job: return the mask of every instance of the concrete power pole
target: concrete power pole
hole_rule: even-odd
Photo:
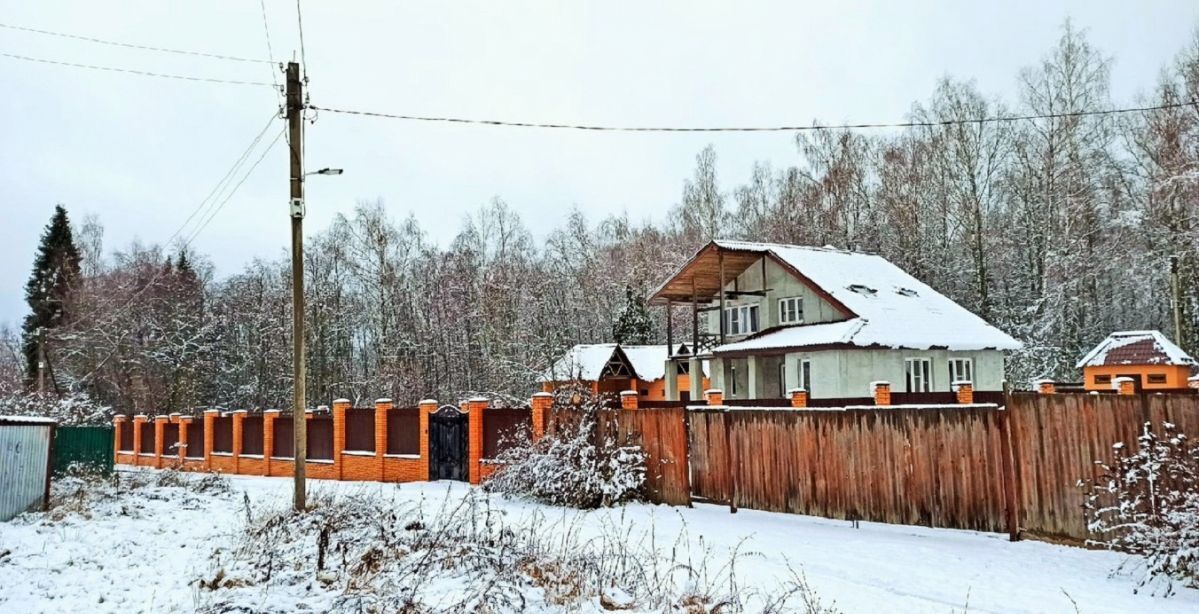
[[[303,113],[304,108],[303,87],[300,77],[300,68],[296,62],[288,62],[286,69],[286,107],[289,136],[291,240],[293,302],[293,402],[294,510],[302,511],[306,510],[306,453],[305,342],[304,325],[305,303],[304,293],[302,225],[305,212],[304,188]]]

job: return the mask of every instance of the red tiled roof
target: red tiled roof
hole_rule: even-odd
[[[1155,343],[1153,339],[1148,338],[1112,348],[1108,350],[1102,364],[1107,365],[1160,364],[1168,364],[1172,362],[1166,352]]]

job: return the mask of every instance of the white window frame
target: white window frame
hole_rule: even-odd
[[[785,358],[779,362],[778,378],[779,398],[787,398],[786,373],[786,359]]]
[[[968,381],[974,383],[974,379],[973,359],[968,358],[952,358],[948,359],[950,380],[951,385],[959,381]],[[963,374],[963,369],[959,369],[960,366],[965,366]]]
[[[796,296],[778,299],[778,304],[779,324],[802,324],[804,321],[804,304],[803,297]],[[793,317],[788,317],[789,312],[795,315]],[[790,303],[791,309],[787,308]]]
[[[931,359],[920,357],[905,358],[905,368],[906,392],[930,392],[932,389],[932,376]],[[918,364],[919,369],[912,369]]]
[[[811,375],[811,359],[799,359],[797,362],[797,380],[798,386],[807,392],[808,398],[812,398]]]
[[[758,332],[761,324],[760,317],[760,309],[757,303],[744,304],[724,308],[725,334],[733,336],[752,334]],[[755,321],[758,326],[753,328]]]

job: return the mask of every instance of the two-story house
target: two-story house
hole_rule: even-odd
[[[790,389],[805,388],[812,398],[868,397],[872,381],[888,381],[897,392],[950,392],[955,382],[971,382],[976,390],[997,391],[1003,388],[1005,351],[1019,349],[1020,343],[880,256],[835,249],[719,240],[708,243],[652,294],[651,303],[675,307],[683,303],[692,307],[692,346],[700,349],[694,355],[668,357],[668,362],[709,359],[711,384],[730,399],[785,398]],[[666,397],[680,399],[678,381],[667,378]],[[690,397],[698,398],[697,382],[691,382]],[[668,318],[668,346],[675,336]],[[668,364],[666,373],[677,372]]]

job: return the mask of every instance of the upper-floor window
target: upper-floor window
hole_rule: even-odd
[[[803,301],[802,297],[791,297],[779,299],[779,324],[796,324],[804,322]]]
[[[973,376],[972,359],[968,358],[962,358],[958,359],[949,359],[949,380],[950,384],[957,382],[969,382],[974,383]]]
[[[725,333],[729,335],[741,335],[753,333],[759,331],[759,308],[757,304],[729,307],[724,310]]]

